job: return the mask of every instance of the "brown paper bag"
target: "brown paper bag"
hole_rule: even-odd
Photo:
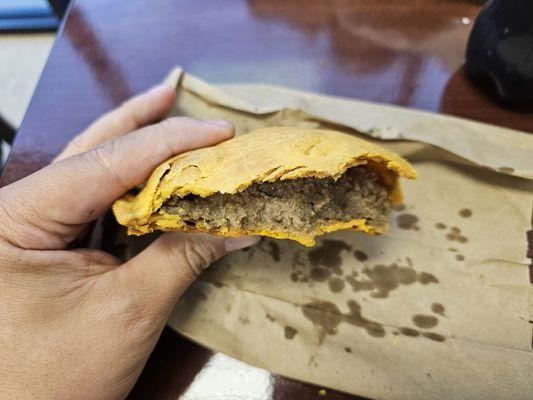
[[[376,237],[346,231],[325,236],[310,250],[294,242],[265,239],[254,248],[232,254],[209,268],[177,304],[168,324],[194,341],[249,363],[289,377],[376,399],[436,399],[449,398],[520,399],[533,398],[532,306],[525,233],[531,226],[533,191],[533,135],[448,116],[261,85],[210,85],[176,68],[167,80],[176,86],[178,94],[174,114],[203,118],[223,118],[234,122],[238,135],[260,127],[279,125],[334,128],[371,139],[407,158],[420,174],[415,182],[404,181],[405,206],[397,207],[392,216],[390,234]]]

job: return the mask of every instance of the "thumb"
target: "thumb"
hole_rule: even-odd
[[[246,236],[238,238],[225,238],[203,234],[179,233],[165,233],[147,248],[119,268],[114,271],[121,274],[121,280],[127,283],[128,290],[134,290],[146,292],[146,299],[153,299],[169,312],[178,298],[206,267],[227,253],[251,246],[258,242],[260,238],[256,236]]]

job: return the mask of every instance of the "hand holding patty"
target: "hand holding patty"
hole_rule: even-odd
[[[140,127],[161,119],[168,113],[174,102],[174,90],[161,86],[135,98],[100,119],[74,140],[52,165],[0,190],[0,342],[4,353],[0,361],[0,393],[7,398],[48,398],[113,399],[125,397],[133,385],[157,340],[174,303],[202,269],[227,252],[251,245],[257,240],[249,237],[237,239],[178,233],[166,233],[135,258],[123,264],[110,254],[90,249],[67,249],[91,222],[103,214],[116,199],[146,180],[155,167],[168,158],[185,151],[218,143],[234,136],[232,125],[221,122],[174,118],[144,128]]]

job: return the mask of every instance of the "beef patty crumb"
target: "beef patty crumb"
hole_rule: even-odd
[[[253,184],[244,190],[234,194],[224,194],[216,193],[205,198],[195,195],[189,195],[183,198],[174,196],[167,200],[162,207],[165,212],[177,215],[190,226],[200,222],[209,229],[217,229],[223,227],[242,229],[274,229],[284,231],[296,231],[311,232],[318,226],[331,221],[348,221],[365,217],[374,226],[385,226],[390,208],[387,189],[381,185],[378,175],[366,166],[357,166],[348,170],[337,180],[330,178],[305,178]]]

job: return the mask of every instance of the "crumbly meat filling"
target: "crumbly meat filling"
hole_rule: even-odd
[[[311,232],[318,226],[333,221],[348,221],[361,218],[367,219],[371,225],[380,226],[385,224],[390,208],[387,189],[383,186],[376,172],[366,166],[357,166],[348,170],[337,180],[330,178],[305,178],[253,184],[244,190],[234,194],[223,194],[217,193],[204,198],[196,195],[189,195],[183,198],[174,196],[165,202],[163,209],[168,213],[177,215],[190,226],[200,222],[207,228],[215,230],[225,227],[242,230],[265,229],[273,230]]]

